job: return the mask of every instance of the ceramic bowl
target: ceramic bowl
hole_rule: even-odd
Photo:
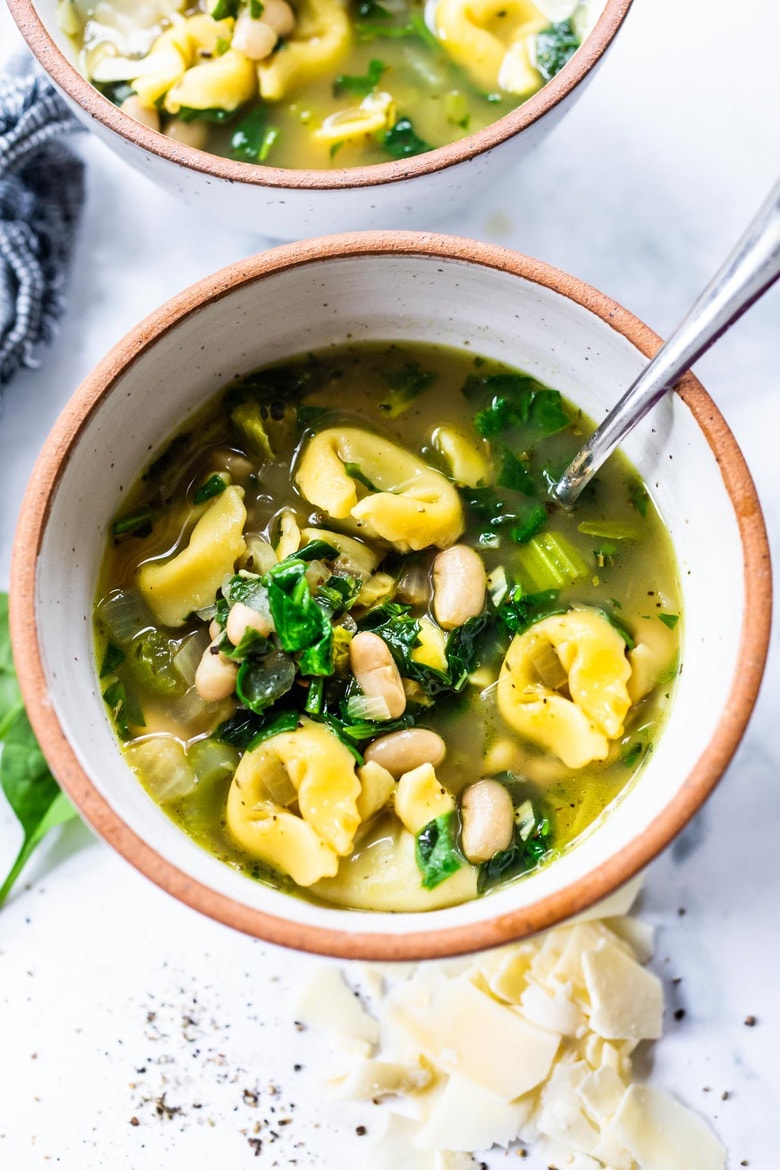
[[[602,14],[586,42],[559,74],[519,108],[488,127],[453,144],[413,158],[376,165],[336,170],[288,170],[224,159],[184,145],[137,122],[106,99],[77,71],[73,46],[56,21],[56,0],[8,0],[9,7],[29,46],[76,115],[126,161],[179,200],[198,206],[205,214],[230,222],[256,226],[258,233],[283,240],[334,231],[394,228],[434,228],[496,181],[551,130],[582,93],[625,18],[632,0],[606,0]]]
[[[12,569],[12,632],[24,699],[50,766],[88,822],[134,865],[171,894],[219,920],[276,943],[332,955],[381,959],[427,958],[490,947],[550,926],[609,894],[647,864],[687,822],[720,778],[745,729],[760,683],[769,633],[770,573],[765,529],[755,490],[734,438],[709,396],[691,374],[626,441],[625,450],[645,479],[669,528],[678,558],[685,613],[682,673],[666,730],[638,780],[596,828],[550,866],[479,900],[424,914],[367,913],[322,906],[272,889],[232,870],[198,847],[163,814],[125,766],[100,696],[92,637],[92,609],[107,532],[124,493],[165,440],[237,373],[304,352],[354,340],[413,340],[462,347],[519,367],[559,389],[598,421],[627,387],[660,342],[650,330],[609,298],[556,270],[505,249],[453,238],[410,233],[379,233],[325,238],[279,248],[233,265],[168,302],[120,342],[74,395],[43,449],[23,505]]]

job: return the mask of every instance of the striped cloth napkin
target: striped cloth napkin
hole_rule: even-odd
[[[34,352],[38,343],[50,341],[64,307],[64,286],[84,197],[84,164],[61,142],[65,134],[80,127],[46,78],[37,75],[0,77],[0,387],[7,382],[20,366],[36,366]]]

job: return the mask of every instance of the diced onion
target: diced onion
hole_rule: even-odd
[[[184,747],[178,739],[170,735],[157,735],[134,743],[126,748],[124,754],[129,766],[135,771],[150,794],[160,803],[177,800],[187,795],[194,789],[196,782],[195,773],[187,758]]]
[[[184,639],[173,659],[175,667],[188,686],[193,686],[195,682],[195,675],[199,664],[209,641],[206,629],[193,634]]]
[[[347,703],[347,714],[350,719],[357,721],[366,720],[378,722],[388,720],[390,716],[390,711],[386,699],[380,695],[371,696],[359,694],[351,696]]]
[[[138,634],[155,626],[150,612],[140,595],[133,590],[118,590],[113,592],[97,606],[97,616],[112,641],[122,648],[126,647]]]

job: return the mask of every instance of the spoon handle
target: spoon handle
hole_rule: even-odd
[[[572,505],[587,483],[631,430],[672,387],[679,378],[771,285],[780,275],[780,185],[779,181],[744,234],[671,337],[660,349],[575,457],[550,493],[559,503]]]

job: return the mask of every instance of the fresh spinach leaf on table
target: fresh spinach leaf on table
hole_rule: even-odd
[[[12,660],[8,622],[8,596],[0,593],[0,740],[4,741],[0,758],[0,785],[23,830],[23,843],[0,889],[0,907],[6,899],[29,857],[50,829],[74,818],[76,813],[49,770],[22,704]]]

